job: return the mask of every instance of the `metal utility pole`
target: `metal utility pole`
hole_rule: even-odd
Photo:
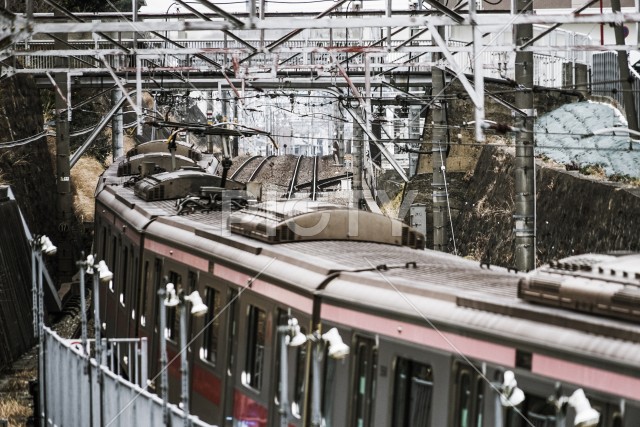
[[[627,50],[621,50],[617,52],[617,57],[620,76],[620,80],[623,94],[623,102],[629,129],[637,132],[639,131],[637,113],[635,104],[632,84],[630,80],[628,57]],[[625,43],[623,31],[623,23],[614,24],[614,30],[616,45],[624,45]],[[621,12],[620,0],[611,0],[612,12]]]
[[[359,208],[361,198],[363,189],[362,182],[362,162],[363,146],[364,132],[360,125],[355,120],[352,122],[353,130],[352,161],[353,179],[352,193],[353,195],[353,207]],[[354,109],[354,113],[360,118],[362,119],[362,106],[357,107],[359,108]]]
[[[420,105],[411,105],[408,112],[409,132],[409,139],[414,140],[420,139],[421,135],[420,121],[421,107]],[[417,152],[409,152],[409,177],[413,177],[417,174],[419,157]],[[420,150],[421,144],[412,142],[408,145],[415,150]]]
[[[58,253],[58,273],[61,281],[68,281],[75,272],[75,264],[70,240],[67,235],[71,228],[70,224],[73,216],[71,187],[70,182],[70,152],[69,115],[67,109],[70,105],[70,93],[68,85],[68,73],[56,73],[54,78],[56,86],[55,95],[56,121],[56,167],[58,200],[57,209],[57,216],[58,230],[61,236]],[[60,34],[58,39],[54,42],[55,49],[66,49],[67,34]],[[68,68],[68,59],[59,56],[56,60],[56,68]],[[54,15],[63,16],[60,12],[56,11]]]
[[[124,156],[124,137],[123,114],[122,107],[113,115],[112,122],[112,156],[114,161],[118,158]],[[112,100],[112,104],[116,105],[124,95],[120,89],[115,89],[111,92]],[[139,99],[142,96],[138,95]]]
[[[339,147],[338,160],[339,165],[344,163],[345,146],[344,141],[344,123],[341,119],[336,121],[334,121],[335,125],[335,133],[334,137],[335,137]],[[339,118],[340,114],[340,109],[338,103],[335,103],[333,109],[333,115]]]
[[[447,194],[444,173],[446,168],[447,134],[446,126],[447,122],[444,96],[445,78],[443,69],[438,67],[432,67],[432,93],[434,100],[432,111],[433,126],[432,135],[432,156],[433,174],[432,178],[433,204],[432,208],[433,212],[433,250],[446,251],[448,238],[446,222],[447,218]],[[434,60],[436,61],[441,58],[440,54],[434,54]]]
[[[517,116],[515,125],[521,130],[516,134],[515,198],[515,258],[516,268],[521,271],[529,271],[535,268],[535,209],[534,205],[535,197],[535,175],[533,127],[534,123],[533,94],[533,75],[534,71],[533,52],[524,52],[518,50],[516,54],[515,67],[515,77],[518,87],[515,97],[516,107],[527,113],[527,117]],[[533,28],[531,24],[516,25],[515,32],[516,45],[520,46],[529,41],[533,36]],[[529,0],[516,0],[517,14],[528,15],[533,13],[533,3]]]
[[[213,123],[213,104],[214,92],[212,91],[207,92],[208,96],[207,103],[207,110],[206,114],[207,118],[207,125],[212,127]],[[209,154],[213,153],[213,135],[207,135],[207,150]]]

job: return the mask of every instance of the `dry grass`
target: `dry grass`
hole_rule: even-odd
[[[397,218],[402,202],[403,195],[403,191],[399,191],[394,199],[383,205],[380,208],[383,214],[389,217],[393,218]]]
[[[103,172],[104,168],[95,158],[81,157],[71,172],[72,181],[74,189],[73,203],[76,214],[82,222],[89,222],[93,221],[94,215],[94,194],[99,175]]]
[[[9,421],[9,426],[23,426],[26,419],[33,414],[33,409],[25,405],[25,402],[21,399],[6,394],[0,401],[0,419],[4,419]]]

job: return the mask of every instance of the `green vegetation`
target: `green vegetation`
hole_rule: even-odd
[[[580,166],[579,171],[581,174],[586,175],[591,175],[601,177],[605,177],[606,175],[603,166],[599,164],[596,164],[592,165],[586,165]]]
[[[640,178],[634,177],[629,176],[629,175],[618,174],[614,174],[610,176],[609,175],[608,179],[613,182],[617,182],[627,184],[638,187],[640,187]]]

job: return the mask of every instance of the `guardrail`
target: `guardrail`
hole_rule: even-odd
[[[620,79],[620,70],[618,64],[617,52],[612,51],[610,52],[594,53],[593,58],[592,89],[592,94],[612,98],[618,103],[617,107],[624,110],[624,93]],[[633,67],[629,67],[629,76],[632,81],[631,84],[637,116],[640,124],[640,75]]]
[[[41,411],[46,419],[45,425],[72,426],[118,426],[155,427],[164,424],[162,399],[139,385],[129,381],[103,364],[98,364],[94,358],[88,359],[83,355],[82,350],[74,341],[64,339],[45,326],[44,331],[44,382],[41,378],[40,387],[44,387],[44,402],[40,402]],[[130,340],[116,340],[117,346],[112,347],[113,361],[119,355],[131,354],[130,365],[137,357],[126,351],[118,352],[117,348],[130,347],[134,353],[145,346],[141,343],[137,344]],[[168,403],[169,425],[182,425],[184,421],[184,412],[175,405]],[[195,416],[189,416],[190,424],[195,427],[212,427]],[[138,381],[147,380],[138,374]]]
[[[535,46],[558,47],[558,51],[550,51],[544,54],[534,54],[536,72],[534,84],[549,87],[566,86],[563,76],[563,64],[572,63],[590,64],[591,58],[588,51],[571,49],[574,45],[592,44],[589,36],[556,28],[536,41]],[[315,48],[344,48],[376,45],[379,40],[363,39],[309,39],[285,41],[280,47],[291,50],[292,54],[280,54],[277,59],[282,66],[292,69],[320,65],[331,65],[334,57],[345,66],[362,67],[364,63],[364,55],[337,50],[331,53],[310,51]],[[177,53],[159,53],[155,60],[143,59],[142,64],[147,67],[198,68],[211,66],[202,57],[229,67],[233,65],[234,58],[233,49],[248,49],[245,45],[233,40],[219,40],[177,40],[185,49],[217,49],[217,51],[203,52],[200,56]],[[23,57],[24,67],[30,69],[53,69],[60,58],[36,53],[54,49],[54,43],[50,41],[30,40],[16,45],[14,49],[22,54],[30,52],[35,54]],[[482,52],[485,77],[504,78],[514,78],[515,52]],[[381,70],[375,63],[398,63],[398,72],[410,68],[402,64],[421,55],[414,53],[398,52],[393,49],[407,43],[400,38],[392,40],[389,52],[371,55],[371,71]],[[70,67],[84,69],[105,67],[95,56],[69,56]],[[110,66],[115,69],[136,67],[135,55],[105,55]],[[113,44],[100,40],[70,41],[74,48],[104,50],[113,49]],[[474,62],[471,53],[459,53],[454,56],[464,73],[473,73]],[[272,66],[274,59],[269,55],[257,55],[242,65],[250,68]],[[147,39],[139,46],[148,49],[159,49],[175,48],[175,44],[159,39]],[[455,40],[468,38],[461,32],[447,41],[452,46],[464,46],[470,42]],[[433,46],[428,34],[422,38],[412,41],[410,46]],[[511,43],[511,35],[506,33],[484,41]],[[258,40],[248,39],[245,41],[253,46],[260,46],[265,43]],[[534,35],[547,31],[546,27],[534,26]],[[133,40],[121,40],[124,46],[134,47]],[[430,54],[418,60],[424,63],[430,61]],[[308,48],[305,52],[295,53],[296,49]]]

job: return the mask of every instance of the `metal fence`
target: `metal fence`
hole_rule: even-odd
[[[573,74],[567,79],[565,75],[565,64],[571,64],[573,69],[578,64],[588,65],[591,61],[588,51],[571,49],[574,45],[591,45],[592,41],[589,36],[556,28],[535,42],[535,46],[558,48],[555,50],[551,50],[543,54],[534,52],[534,84],[547,87],[571,87],[575,83]],[[480,54],[482,58],[484,76],[488,78],[504,78],[515,79],[515,52],[500,52],[484,51]],[[455,56],[458,66],[466,73],[473,73],[474,62],[472,53],[459,53]],[[512,34],[504,33],[500,35],[493,35],[487,40],[505,44],[512,43]],[[534,26],[534,37],[548,29],[542,26]],[[449,40],[450,45],[461,46],[469,43],[465,41]]]
[[[593,55],[592,75],[592,94],[613,98],[618,104],[618,108],[622,109],[624,105],[622,85],[620,79],[620,71],[618,65],[617,52],[607,52],[597,53]],[[632,80],[632,90],[638,123],[640,123],[640,75],[630,66],[630,77]]]
[[[45,351],[44,366],[44,384],[39,385],[45,389],[45,401],[41,407],[48,425],[59,426],[123,426],[152,427],[164,424],[162,399],[112,371],[104,364],[99,365],[95,359],[88,359],[82,355],[82,349],[70,341],[59,337],[55,332],[45,327],[44,340]],[[168,404],[168,412],[171,425],[175,426],[184,424],[184,413],[176,405]],[[204,427],[211,426],[195,416],[190,416],[191,425],[195,427]],[[119,342],[118,346],[123,347],[124,342]],[[132,355],[130,365],[134,360]]]
[[[312,66],[330,66],[334,59],[347,67],[363,68],[364,56],[339,50],[332,52],[314,52],[292,53],[301,48],[351,48],[361,46],[375,46],[379,40],[369,39],[338,39],[306,38],[286,41],[281,47],[292,50],[291,55],[257,55],[242,66],[251,68],[269,66],[275,60],[279,62],[281,67],[288,67],[292,70]],[[584,50],[571,49],[576,45],[588,45],[592,43],[589,36],[556,28],[536,42],[535,46],[556,47],[558,49],[534,55],[535,79],[534,84],[549,87],[558,87],[566,85],[563,78],[563,64],[572,63],[588,64],[590,60],[589,53]],[[198,68],[210,66],[203,58],[231,67],[234,58],[233,49],[247,49],[245,45],[233,40],[178,40],[181,46],[192,49],[212,49],[200,55],[177,54],[159,54],[153,61],[143,58],[142,65],[148,67],[177,67]],[[39,69],[52,69],[60,58],[41,54],[55,48],[52,41],[30,40],[16,45],[16,50],[31,54],[23,58],[24,68]],[[382,71],[377,63],[398,64],[396,71],[404,71],[403,63],[412,60],[424,61],[420,68],[431,68],[427,65],[431,59],[431,55],[395,51],[393,48],[406,44],[404,40],[393,39],[390,51],[371,55],[371,71]],[[485,77],[504,78],[514,78],[515,53],[511,52],[482,52]],[[102,68],[101,62],[96,56],[69,56],[69,66],[83,69]],[[135,55],[105,55],[111,67],[118,69],[136,67]],[[102,40],[72,41],[74,47],[80,49],[113,49],[112,44]],[[468,52],[455,54],[456,62],[465,73],[473,73],[473,54]],[[147,49],[163,49],[175,47],[172,43],[159,39],[145,41],[143,47]],[[511,43],[511,34],[502,33],[488,39],[490,43]],[[427,36],[411,41],[410,46],[432,46],[434,42]],[[448,40],[449,46],[464,46],[470,42],[455,40],[455,36]],[[547,27],[534,26],[534,35],[542,33]],[[248,44],[261,46],[260,40],[247,39]],[[134,47],[133,40],[121,40],[123,45]]]

